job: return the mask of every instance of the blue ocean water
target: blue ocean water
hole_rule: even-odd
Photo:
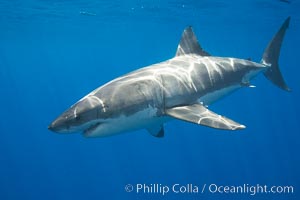
[[[282,1],[260,0],[231,1],[217,0],[188,1],[176,0],[169,1],[149,0],[103,1],[89,0],[0,0],[0,86],[1,90],[0,151],[0,199],[71,199],[75,200],[88,199],[277,199],[299,199],[300,165],[299,149],[300,145],[300,126],[299,113],[300,91],[299,66],[300,1]],[[165,137],[161,139],[155,138],[143,130],[106,138],[86,139],[79,134],[61,135],[49,131],[47,127],[52,120],[71,105],[92,90],[116,77],[141,67],[171,58],[175,53],[183,29],[191,24],[203,48],[214,55],[244,58],[260,61],[264,49],[287,16],[291,16],[291,23],[283,43],[280,59],[281,70],[288,84],[292,89],[291,93],[285,92],[275,87],[261,75],[252,82],[257,88],[244,88],[211,106],[211,109],[246,125],[247,129],[236,132],[216,130],[176,120],[165,124]],[[293,186],[293,193],[277,193],[255,194],[249,192],[241,194],[213,192],[208,190],[209,186],[256,186],[257,184],[271,186]],[[191,184],[199,189],[199,193],[171,191],[164,195],[153,190],[155,184],[162,188],[166,186],[171,189],[174,184],[186,185]],[[145,184],[149,189],[137,191],[138,184]],[[128,193],[124,187],[130,183],[134,190]]]

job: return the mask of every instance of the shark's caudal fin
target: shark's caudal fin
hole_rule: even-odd
[[[268,70],[264,72],[265,77],[267,78],[280,88],[287,91],[290,91],[289,87],[286,84],[282,75],[280,71],[278,62],[280,53],[280,51],[283,39],[285,35],[286,29],[288,28],[290,20],[289,16],[282,25],[278,32],[275,35],[266,48],[264,52],[263,57],[261,63],[270,66]]]

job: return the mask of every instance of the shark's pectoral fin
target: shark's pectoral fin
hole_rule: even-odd
[[[236,130],[245,128],[245,126],[223,116],[217,114],[209,110],[204,106],[200,104],[193,104],[195,105],[184,106],[171,108],[166,110],[166,114],[172,117],[182,120],[214,128],[219,129],[232,130]]]
[[[149,127],[147,129],[150,134],[156,137],[160,138],[164,137],[164,128],[162,124],[161,125],[157,125]]]

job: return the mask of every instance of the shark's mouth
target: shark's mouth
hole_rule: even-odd
[[[102,124],[99,122],[90,126],[85,130],[83,132],[84,135],[89,135],[94,131],[98,128],[96,127],[98,127]]]

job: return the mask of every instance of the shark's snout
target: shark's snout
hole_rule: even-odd
[[[69,128],[69,127],[66,122],[65,120],[60,117],[59,117],[51,123],[48,127],[48,129],[54,132],[60,133],[64,133],[68,132]]]
[[[84,131],[94,124],[95,122],[99,117],[103,108],[99,104],[99,100],[92,98],[87,97],[81,100],[75,104],[70,108],[64,112],[51,123],[48,127],[49,130],[59,133],[69,133],[80,132]]]
[[[55,125],[52,123],[48,126],[48,129],[54,132],[56,131]]]

